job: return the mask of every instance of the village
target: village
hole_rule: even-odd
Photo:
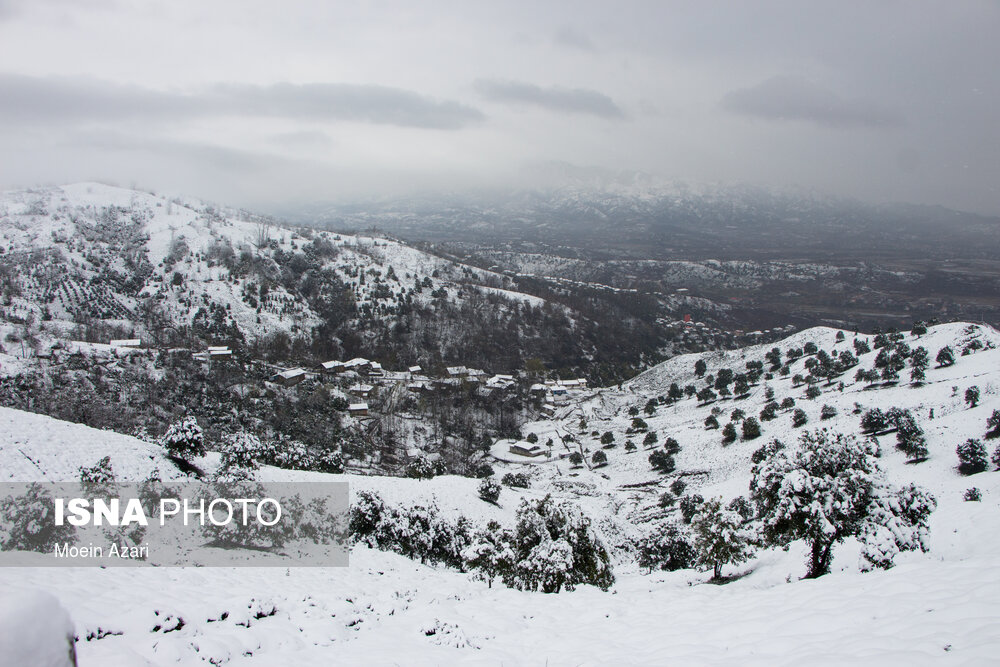
[[[331,395],[344,399],[340,404],[347,415],[362,424],[377,419],[379,401],[372,405],[371,398],[395,395],[426,397],[451,389],[466,388],[485,398],[497,392],[517,389],[530,398],[539,418],[552,418],[560,408],[571,404],[590,391],[587,378],[559,379],[545,378],[544,374],[520,370],[509,373],[489,374],[482,370],[461,365],[444,367],[440,373],[429,372],[417,364],[400,370],[386,369],[380,361],[357,357],[347,360],[330,360],[313,367],[282,367],[259,360],[248,362],[266,370],[262,388],[272,392],[286,392],[318,384],[330,390]],[[134,362],[137,354],[153,359],[153,353],[188,354],[207,372],[219,372],[240,362],[230,346],[216,345],[195,351],[185,348],[159,348],[145,344],[141,338],[121,338],[99,343],[69,340],[60,340],[48,345],[40,345],[21,361],[33,360],[41,369],[66,365],[71,367],[98,366],[107,369]],[[500,439],[493,445],[493,458],[525,462],[536,462],[565,457],[569,452],[553,454],[552,447],[522,440]]]
[[[311,370],[300,367],[280,370],[270,377],[269,384],[287,388],[308,380],[330,382],[342,387],[353,400],[348,406],[348,413],[355,417],[369,417],[369,406],[366,400],[379,388],[402,387],[414,394],[430,393],[442,388],[473,385],[484,395],[531,381],[529,374],[519,371],[509,374],[488,374],[480,369],[457,366],[446,367],[443,375],[433,376],[416,364],[402,371],[386,370],[380,362],[359,357],[344,361],[333,360],[321,363],[318,368]],[[541,402],[541,415],[552,416],[558,406],[567,404],[569,393],[587,389],[588,385],[586,378],[563,380],[549,379],[531,384],[528,392]],[[527,454],[534,457],[542,452]]]

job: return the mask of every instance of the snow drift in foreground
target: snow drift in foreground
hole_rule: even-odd
[[[0,595],[0,665],[32,665],[36,667],[68,667],[74,665],[76,658],[74,637],[75,633],[74,625],[66,611],[52,595],[35,590],[28,589],[18,592],[9,590]]]

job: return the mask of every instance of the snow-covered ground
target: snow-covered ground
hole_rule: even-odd
[[[991,471],[964,478],[956,470],[955,446],[969,437],[983,438],[987,418],[1000,404],[1000,334],[987,327],[949,323],[905,342],[928,348],[932,362],[925,385],[910,386],[905,370],[898,385],[872,390],[853,380],[853,369],[811,401],[790,377],[803,372],[804,359],[794,362],[790,376],[759,383],[745,399],[719,401],[721,424],[735,407],[756,416],[769,386],[778,401],[791,396],[810,419],[805,427],[793,428],[789,410],[763,425],[761,439],[722,446],[718,430],[706,430],[702,422],[712,409],[687,398],[648,415],[642,410],[650,397],[664,395],[671,382],[705,384],[694,376],[695,355],[671,359],[618,389],[603,389],[578,403],[571,417],[527,425],[523,432],[573,434],[588,457],[601,448],[609,464],[592,470],[563,460],[529,465],[495,461],[496,473],[527,472],[532,480],[529,490],[503,489],[497,506],[478,499],[478,480],[450,477],[421,480],[261,470],[262,480],[326,479],[350,482],[353,492],[372,489],[393,505],[436,504],[446,516],[464,515],[480,526],[492,518],[510,526],[519,501],[549,493],[578,502],[612,549],[617,581],[608,593],[588,586],[550,596],[492,586],[457,571],[423,565],[397,555],[355,547],[349,568],[0,568],[0,609],[38,589],[56,597],[75,623],[80,664],[129,665],[154,664],[306,665],[347,664],[675,664],[774,665],[994,664],[1000,648],[1000,473]],[[934,493],[939,504],[930,521],[929,552],[901,553],[890,571],[859,572],[859,545],[851,540],[836,548],[831,574],[805,581],[805,546],[764,550],[746,564],[725,568],[736,579],[716,586],[704,572],[641,573],[625,547],[650,527],[660,493],[681,474],[692,492],[727,498],[747,493],[751,451],[775,437],[791,445],[803,429],[821,427],[857,434],[856,406],[910,408],[926,432],[930,458],[912,465],[894,447],[894,435],[882,436],[880,465],[894,484],[914,481]],[[167,477],[171,465],[156,444],[12,410],[0,410],[0,479],[20,480],[75,478],[77,469],[109,454],[120,478],[142,478],[155,466]],[[661,476],[650,468],[643,432],[628,434],[634,406],[661,443],[669,435],[681,444],[676,474]],[[813,341],[823,350],[852,350],[853,333],[837,343],[835,329],[811,329],[775,345],[783,350]],[[746,361],[762,359],[769,346],[705,356],[710,374],[725,366],[741,372]],[[984,346],[946,369],[934,366],[936,351],[947,344],[957,351],[974,339]],[[963,395],[974,384],[982,392],[978,407],[968,408]],[[965,502],[964,491],[974,486],[981,490],[982,502]],[[617,446],[603,450],[598,438],[610,430]],[[820,406],[835,407],[837,416],[821,421]],[[861,356],[859,367],[871,367],[875,351]],[[626,453],[623,444],[632,437],[639,451]],[[209,456],[204,467],[217,466],[217,457]]]

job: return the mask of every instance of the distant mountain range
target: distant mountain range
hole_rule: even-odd
[[[800,257],[868,260],[907,257],[996,259],[1000,251],[1000,219],[935,207],[904,204],[875,205],[807,192],[776,191],[744,186],[711,186],[695,188],[675,183],[658,183],[640,175],[610,180],[580,178],[559,187],[425,195],[349,202],[308,204],[279,211],[284,216],[300,222],[344,230],[377,229],[413,240],[495,243],[522,242],[579,247],[600,256],[666,259],[775,259]]]

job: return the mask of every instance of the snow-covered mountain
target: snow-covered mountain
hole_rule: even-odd
[[[493,446],[495,475],[521,471],[531,479],[527,489],[504,487],[496,504],[479,499],[478,480],[449,476],[421,480],[261,469],[260,479],[349,481],[353,493],[374,492],[393,508],[436,505],[444,517],[512,525],[520,501],[552,497],[578,504],[610,551],[617,581],[607,593],[585,585],[572,592],[547,595],[488,585],[456,570],[420,564],[399,555],[356,546],[348,569],[36,569],[0,570],[2,589],[16,594],[41,588],[57,597],[75,622],[81,663],[134,664],[327,664],[331,658],[368,664],[431,663],[738,664],[987,664],[1000,649],[997,616],[1000,575],[993,566],[1000,539],[1000,474],[990,469],[967,477],[957,470],[956,446],[972,437],[994,447],[987,422],[1000,406],[1000,333],[983,325],[956,322],[902,335],[868,336],[824,328],[805,330],[775,344],[671,359],[620,386],[553,396],[555,415],[523,426],[521,435],[549,444],[552,453],[535,459],[511,454],[506,440]],[[892,486],[915,482],[935,496],[926,549],[896,554],[893,569],[860,572],[861,545],[852,538],[836,546],[831,574],[804,581],[806,545],[761,549],[749,562],[725,568],[734,578],[724,585],[708,584],[710,573],[688,569],[647,573],[636,564],[636,542],[672,522],[683,526],[678,504],[663,503],[663,493],[729,500],[748,493],[754,451],[776,438],[791,447],[803,432],[818,428],[878,441],[878,465]],[[107,454],[120,478],[141,479],[155,465],[166,474],[171,467],[156,444],[8,409],[0,410],[0,469],[9,480],[67,479]],[[908,409],[925,436],[927,454],[915,463],[895,447],[896,433],[861,434],[860,419],[868,410]],[[706,387],[727,368],[742,374],[757,362],[764,368],[736,397],[670,397],[670,385]],[[720,429],[705,428],[708,416],[739,425],[776,402],[776,419],[759,419],[762,435],[724,444]],[[930,353],[923,380],[910,381],[910,360],[892,377],[858,377],[857,371],[895,364],[892,353],[920,359],[919,347]],[[672,472],[653,470],[648,457],[671,436],[680,445]],[[823,359],[845,360],[824,376]],[[585,462],[577,466],[561,454],[582,453]],[[219,462],[211,453],[202,463],[209,473]],[[971,487],[979,489],[980,502],[965,500]],[[795,409],[802,410],[807,423],[796,425]],[[777,347],[780,369],[769,371]],[[592,463],[598,451],[608,463]]]
[[[541,244],[549,248],[581,248],[603,258],[735,259],[850,258],[864,261],[887,256],[901,258],[954,256],[992,258],[992,252],[980,246],[995,236],[1000,220],[936,207],[899,204],[874,204],[797,189],[776,190],[746,185],[705,184],[697,185],[658,180],[642,174],[621,174],[612,178],[579,176],[558,179],[554,185],[455,193],[437,193],[353,202],[295,204],[281,209],[282,214],[297,220],[328,225],[336,229],[380,229],[409,238],[448,242]]]
[[[78,327],[94,340],[105,339],[114,327],[125,337],[133,335],[164,344],[188,337],[206,344],[237,344],[281,335],[306,342],[321,356],[391,354],[404,363],[463,362],[462,351],[469,346],[470,330],[457,330],[472,310],[488,308],[495,321],[509,323],[528,339],[542,335],[522,327],[521,311],[546,307],[546,299],[518,292],[509,277],[433,255],[392,239],[281,227],[269,218],[196,201],[91,183],[0,194],[0,283],[2,316],[13,321],[50,322],[66,331]],[[563,318],[571,312],[554,305],[546,311]]]

